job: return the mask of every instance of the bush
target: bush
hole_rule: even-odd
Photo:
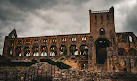
[[[39,61],[43,62],[47,62],[52,65],[54,65],[60,68],[61,69],[67,69],[71,67],[71,66],[68,65],[63,63],[64,62],[55,62],[50,59],[42,59]]]

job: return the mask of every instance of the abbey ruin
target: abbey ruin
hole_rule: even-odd
[[[22,38],[18,37],[15,29],[7,36],[5,38],[3,51],[3,55],[4,57],[12,62],[30,62],[35,61],[40,62],[44,59],[50,59],[56,62],[64,62],[62,63],[72,66],[70,67],[74,67],[79,70],[87,70],[93,72],[122,72],[137,73],[137,38],[133,32],[115,32],[114,13],[114,9],[112,6],[109,10],[99,11],[95,11],[89,10],[90,24],[90,31],[89,33],[79,34],[59,35],[50,36],[30,37],[26,37]]]

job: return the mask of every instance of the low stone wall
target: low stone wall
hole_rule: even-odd
[[[24,75],[26,72],[26,70],[22,69],[4,69],[2,70],[1,68],[0,73],[0,81],[24,81],[22,80],[24,76],[25,78],[25,75]]]
[[[41,62],[34,64],[29,67],[26,69],[0,69],[0,81],[52,81],[50,80],[55,81],[118,81],[116,80],[123,81],[135,81],[133,80],[137,79],[137,75],[135,74],[131,74],[118,72],[114,73],[113,71],[113,73],[109,72],[110,73],[106,72],[93,72],[86,70],[80,70],[73,67],[69,69],[60,69],[56,66],[51,65],[45,62]]]

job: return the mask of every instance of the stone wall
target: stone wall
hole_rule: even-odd
[[[52,81],[50,80],[55,81],[115,81],[119,80],[121,81],[125,81],[125,79],[123,78],[125,78],[130,81],[135,81],[133,80],[137,79],[137,74],[131,74],[120,72],[93,72],[89,70],[79,70],[74,67],[67,69],[60,69],[56,66],[51,65],[45,62],[42,62],[34,64],[32,66],[28,67],[29,68],[25,70],[23,69],[6,69],[0,70],[0,81]]]

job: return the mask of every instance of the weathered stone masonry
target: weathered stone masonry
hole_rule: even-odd
[[[35,61],[33,60],[40,62],[42,58],[43,59],[51,59],[55,61],[60,61],[64,63],[77,68],[78,69],[87,69],[91,71],[98,72],[98,71],[111,72],[123,71],[132,72],[137,72],[137,38],[134,34],[133,32],[127,32],[117,33],[115,32],[114,13],[114,9],[112,6],[109,10],[101,11],[93,11],[89,10],[90,22],[90,33],[81,34],[61,35],[48,36],[38,37],[33,37],[19,38],[16,33],[15,29],[7,36],[5,38],[3,52],[3,56],[4,56],[12,61],[18,61],[16,62],[24,61],[26,62],[31,61]]]

